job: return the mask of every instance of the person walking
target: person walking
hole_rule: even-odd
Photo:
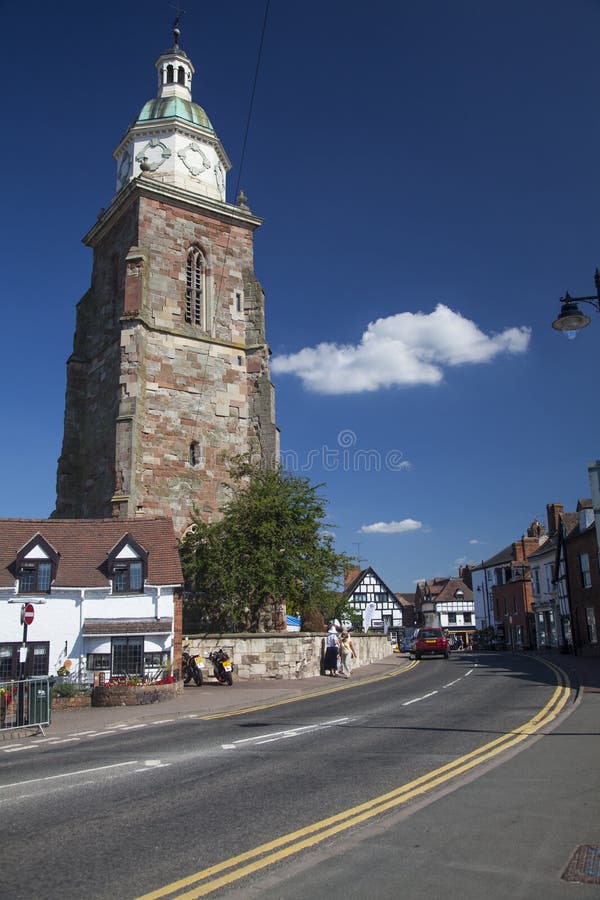
[[[352,661],[357,658],[354,646],[350,638],[348,631],[343,630],[341,634],[340,650],[342,666],[342,675],[347,678],[351,677],[352,671]]]
[[[340,643],[335,625],[332,623],[328,630],[326,641],[326,648],[323,666],[325,673],[331,676],[337,676],[337,671],[339,648]]]

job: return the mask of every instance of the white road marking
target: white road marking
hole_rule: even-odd
[[[49,739],[48,743],[53,745],[62,744],[70,742],[79,742],[81,738],[75,737],[70,738],[57,739],[59,738]]]
[[[402,704],[403,706],[407,706],[420,701],[428,698],[437,694],[439,692],[436,690],[419,697],[415,698],[411,700],[407,701]]]
[[[238,740],[230,744],[223,744],[221,749],[237,749],[238,746],[245,744],[253,744],[260,745],[287,739],[291,737],[297,737],[307,733],[351,721],[350,717],[345,717],[338,719],[307,726],[302,726],[295,729],[288,729],[283,731],[265,735],[256,735],[252,737]]]
[[[455,680],[443,685],[443,688],[446,688],[454,685],[458,683],[461,679],[462,678],[457,678],[459,679],[455,679]]]
[[[139,760],[130,761],[85,769],[32,779],[5,785],[0,785],[0,790],[17,787],[29,784],[53,781],[59,779],[73,777],[86,774],[114,769],[138,764]]]
[[[171,765],[168,763],[164,763],[160,760],[145,760],[143,768],[133,770],[137,773],[153,771],[152,770],[158,768],[168,767]]]
[[[17,752],[23,750],[29,749],[30,747],[34,749],[37,747],[33,744],[31,745],[21,745],[13,747],[7,748],[3,748],[3,752],[6,753]]]
[[[465,677],[469,676],[474,670],[475,669],[471,669],[467,671],[464,676]]]

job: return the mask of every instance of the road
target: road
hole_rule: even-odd
[[[0,754],[0,813],[2,824],[2,895],[17,900],[33,895],[49,900],[132,900],[143,897],[251,896],[292,897],[292,886],[282,889],[277,879],[298,866],[307,887],[313,859],[317,873],[324,849],[338,870],[348,867],[355,847],[446,793],[529,741],[527,736],[571,698],[554,669],[535,658],[456,654],[449,661],[429,658],[394,676],[359,685],[347,682],[346,689],[242,714],[188,719],[174,723],[127,727],[111,733],[74,734],[57,742],[50,737],[32,738],[22,750]],[[337,883],[319,893],[319,879],[312,889],[297,896],[349,896]],[[379,865],[378,876],[391,891],[398,858],[390,853],[387,875]]]

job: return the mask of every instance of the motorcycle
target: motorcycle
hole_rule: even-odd
[[[182,676],[184,684],[187,685],[193,679],[197,686],[202,686],[204,678],[202,671],[205,665],[204,660],[202,655],[192,655],[186,652],[182,652]]]
[[[213,669],[214,675],[218,683],[232,686],[233,682],[233,664],[227,652],[222,648],[209,652],[209,658],[213,664]]]

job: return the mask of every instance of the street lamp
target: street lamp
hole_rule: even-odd
[[[597,312],[600,312],[600,271],[596,267],[594,278],[596,290],[596,294],[591,296],[578,297],[572,298],[568,292],[561,299],[561,310],[559,315],[552,324],[553,328],[566,334],[569,339],[573,339],[577,336],[577,332],[590,324],[591,319],[579,310],[577,303],[584,302],[591,304],[595,308]]]

